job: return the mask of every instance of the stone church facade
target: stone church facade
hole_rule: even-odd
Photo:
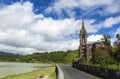
[[[78,58],[82,59],[83,58],[86,60],[90,60],[93,56],[95,52],[95,49],[99,47],[104,47],[105,45],[101,42],[97,42],[89,44],[91,43],[87,43],[87,32],[85,28],[84,21],[82,21],[82,27],[80,31],[80,36],[79,34],[80,38],[80,42],[78,52]]]

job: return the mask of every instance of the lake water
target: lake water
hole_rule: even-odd
[[[35,70],[44,68],[49,66],[53,66],[49,64],[42,64],[28,63],[12,63],[4,62],[0,62],[0,78],[3,77],[11,75],[19,74],[29,72]]]

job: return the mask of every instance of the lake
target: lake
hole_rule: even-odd
[[[0,62],[0,78],[3,77],[11,75],[20,74],[28,72],[35,70],[40,69],[51,66],[53,65],[47,64],[43,64],[29,63],[12,63],[4,62]]]

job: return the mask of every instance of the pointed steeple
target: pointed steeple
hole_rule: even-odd
[[[87,52],[86,42],[87,44],[87,32],[85,28],[84,21],[83,19],[82,21],[82,26],[80,32],[80,42],[79,46],[80,44],[79,49],[78,56],[80,59],[84,57],[86,60],[87,56],[86,58],[87,55],[86,52],[87,54],[86,50]]]
[[[80,31],[80,34],[86,34],[86,28],[85,30],[84,20],[82,20],[82,27]]]
[[[82,29],[85,29],[84,22],[84,20],[82,20]]]

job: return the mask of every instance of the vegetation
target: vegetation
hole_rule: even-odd
[[[112,46],[111,45],[110,38],[110,36],[109,36],[105,34],[104,36],[103,34],[103,38],[100,40],[108,47]]]
[[[78,56],[78,50],[74,50],[76,51],[67,51],[70,53],[67,53],[63,60],[65,64],[66,62],[67,64],[72,62],[73,58],[77,58]]]
[[[89,65],[93,66],[97,66],[106,68],[119,69],[120,69],[120,34],[117,34],[116,36],[117,40],[114,42],[114,46],[112,48],[110,40],[110,36],[106,35],[103,35],[103,38],[101,40],[105,46],[106,47],[100,47],[95,49],[95,52],[92,59],[89,61],[85,61],[85,59],[81,59],[76,61],[78,63]]]
[[[116,61],[120,62],[120,34],[118,34],[116,35],[117,41],[114,42],[114,47],[112,51],[114,53],[112,55]]]
[[[110,54],[113,52],[111,52],[112,46],[111,45],[110,36],[107,36],[109,35],[104,34],[102,39],[101,40],[105,46],[104,48],[104,52],[105,51]]]
[[[100,64],[102,66],[109,63],[109,64],[112,63],[113,58],[109,55],[107,51],[103,51],[106,49],[102,48],[98,48],[94,51],[96,52],[94,56],[94,63]]]
[[[110,37],[107,35],[103,35],[102,42],[107,46],[104,48],[98,48],[94,51],[96,52],[95,55],[95,59],[96,63],[98,63],[102,65],[103,63],[103,65],[108,64],[112,65],[116,63],[117,61],[117,64],[120,60],[120,34],[118,34],[116,35],[117,41],[114,42],[114,46],[112,47],[111,48]]]
[[[78,50],[71,50],[67,51],[57,51],[48,53],[48,52],[43,53],[37,52],[32,54],[24,55],[7,54],[0,54],[0,61],[9,62],[20,62],[35,63],[68,63],[66,64],[73,62],[71,61],[75,58],[77,58],[77,56]],[[110,37],[107,35],[103,35],[103,38],[101,40],[106,46],[102,48],[103,47],[100,47],[96,49],[95,50],[94,59],[93,59],[88,62],[86,62],[90,64],[91,63],[95,65],[95,64],[101,66],[108,66],[106,67],[117,65],[118,68],[119,66],[118,67],[120,60],[120,34],[117,34],[116,36],[117,40],[114,42],[114,46],[113,47],[111,46]],[[82,63],[87,63],[84,61],[86,60],[82,59],[79,61]]]
[[[44,79],[42,78],[47,79],[56,79],[55,68],[56,67],[48,67],[50,68],[46,68],[41,70],[36,70],[32,72],[26,73],[23,74],[10,76],[1,78],[0,79]]]
[[[20,62],[35,63],[71,63],[73,58],[75,58],[77,55],[77,50],[72,50],[74,51],[70,50],[65,52],[63,51],[52,52],[48,53],[49,52],[43,53],[37,52],[32,54],[26,55],[21,55],[7,54],[9,55],[5,54],[1,54],[0,57],[0,61],[5,62]]]

